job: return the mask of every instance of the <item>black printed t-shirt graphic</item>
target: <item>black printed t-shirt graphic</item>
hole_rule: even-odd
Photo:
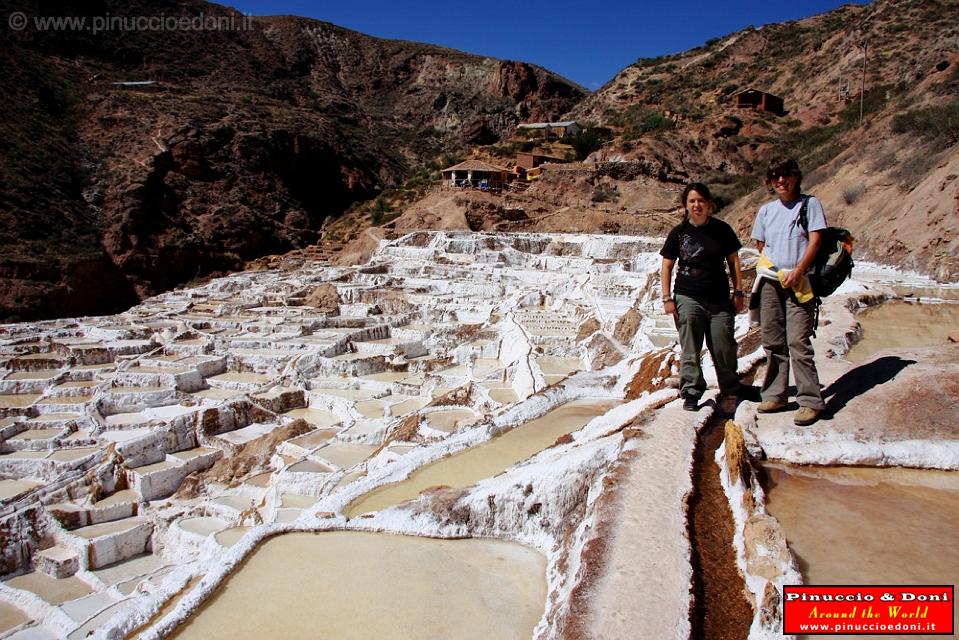
[[[710,217],[704,225],[697,227],[686,221],[671,230],[660,253],[665,258],[678,261],[676,269],[675,293],[686,295],[707,302],[721,302],[729,300],[729,282],[725,266],[725,257],[741,249],[742,245],[732,228],[723,221]]]

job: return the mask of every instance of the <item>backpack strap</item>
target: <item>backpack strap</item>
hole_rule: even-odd
[[[802,204],[797,219],[797,224],[799,224],[807,237],[809,236],[808,225],[808,205],[810,196],[805,194],[801,194]],[[821,297],[817,295],[814,298],[815,313],[812,331],[812,337],[815,338],[819,325],[821,307],[823,303]]]
[[[820,312],[821,307],[823,303],[821,297],[815,295],[814,300],[815,311],[814,320],[811,336],[815,338],[819,326]]]
[[[799,213],[797,217],[797,222],[801,227],[808,238],[808,205],[810,196],[801,193],[801,198],[802,202]]]

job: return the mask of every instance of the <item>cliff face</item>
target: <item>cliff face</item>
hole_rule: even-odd
[[[319,21],[285,17],[247,20],[227,8],[194,0],[100,1],[73,6],[68,3],[8,2],[9,12],[22,11],[29,19],[26,29],[0,33],[0,318],[21,319],[116,312],[141,298],[213,272],[237,268],[249,259],[314,243],[324,221],[405,176],[411,169],[472,142],[494,140],[527,118],[555,118],[570,109],[586,92],[562,78],[529,64],[490,59],[423,44],[375,39]],[[234,30],[37,30],[36,16],[199,16],[234,18]],[[152,80],[152,85],[122,87],[113,83]]]

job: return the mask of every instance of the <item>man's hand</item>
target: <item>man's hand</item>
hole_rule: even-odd
[[[804,276],[803,272],[798,269],[789,270],[782,282],[783,286],[788,289],[796,287],[802,280]]]

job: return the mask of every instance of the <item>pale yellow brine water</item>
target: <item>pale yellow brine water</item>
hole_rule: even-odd
[[[492,540],[444,540],[358,532],[288,533],[264,542],[233,576],[229,577],[207,604],[171,637],[179,639],[226,640],[262,639],[401,640],[440,638],[448,640],[528,640],[546,607],[546,557],[522,545]]]

